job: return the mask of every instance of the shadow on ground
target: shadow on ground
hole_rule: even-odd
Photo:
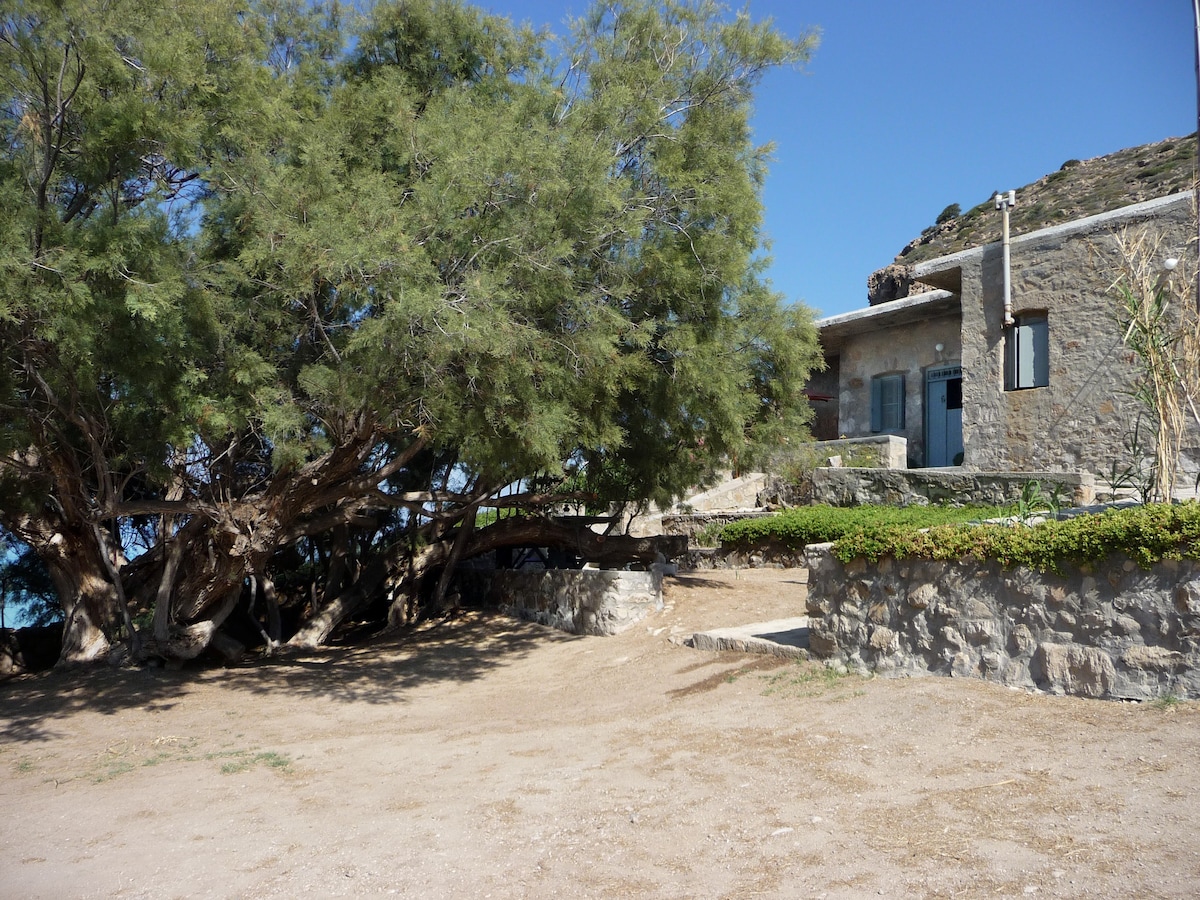
[[[401,634],[383,636],[352,647],[331,647],[305,653],[262,659],[227,667],[194,668],[177,671],[150,668],[117,670],[104,667],[59,670],[17,678],[0,685],[0,740],[34,742],[60,737],[55,720],[84,710],[107,716],[131,709],[160,712],[185,702],[194,685],[217,682],[226,688],[260,694],[286,694],[288,700],[321,699],[350,702],[403,703],[408,690],[428,683],[473,681],[547,644],[587,639],[493,613],[470,612],[458,618],[428,624]]]

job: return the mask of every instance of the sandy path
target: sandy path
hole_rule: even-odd
[[[799,614],[804,589],[789,572],[756,571],[685,576],[668,587],[668,610],[616,638],[577,638],[494,616],[473,614],[401,641],[219,672],[104,673],[83,692],[71,679],[56,674],[0,687],[0,753],[5,815],[0,818],[0,897],[286,897],[297,896],[525,897],[1200,896],[1200,709],[1195,704],[1137,705],[1031,695],[975,681],[836,678],[805,664],[690,650],[671,641],[696,630]]]

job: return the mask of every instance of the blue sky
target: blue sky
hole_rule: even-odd
[[[770,277],[778,291],[827,315],[865,306],[867,275],[886,264],[949,204],[958,202],[964,210],[1003,190],[1020,187],[1058,169],[1068,158],[1088,159],[1130,146],[1193,132],[1197,125],[1193,11],[1184,0],[752,0],[747,5],[754,18],[769,18],[792,37],[811,26],[821,27],[823,41],[804,71],[781,71],[770,74],[759,91],[754,122],[756,141],[776,143],[775,159],[765,189],[766,231],[773,243]],[[492,11],[564,33],[566,16],[581,14],[588,6],[579,0],[475,0]]]

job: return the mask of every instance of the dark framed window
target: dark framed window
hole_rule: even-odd
[[[871,432],[890,432],[903,430],[905,426],[905,376],[901,374],[873,376],[871,383]]]
[[[1016,316],[1014,324],[1005,331],[1005,389],[1009,391],[1048,386],[1049,382],[1049,363],[1048,320],[1045,312]]]

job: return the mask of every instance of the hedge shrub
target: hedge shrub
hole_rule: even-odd
[[[1144,568],[1164,559],[1200,559],[1200,502],[1178,504],[1151,504],[1029,525],[1017,521],[1004,524],[965,524],[963,520],[1004,516],[1004,511],[994,508],[941,509],[933,507],[913,508],[859,507],[852,508],[810,507],[791,510],[772,518],[732,523],[722,533],[722,543],[740,547],[775,540],[795,549],[808,543],[833,542],[833,554],[844,563],[859,557],[874,562],[885,556],[945,560],[969,558],[997,561],[1008,568],[1023,566],[1041,571],[1060,571],[1064,562],[1080,564],[1098,561],[1114,554],[1124,554]]]

